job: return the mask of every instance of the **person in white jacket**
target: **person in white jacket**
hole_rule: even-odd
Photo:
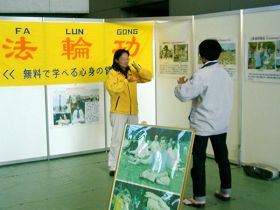
[[[189,80],[184,77],[180,77],[174,91],[175,95],[180,101],[184,102],[192,100],[192,108],[189,116],[190,126],[196,130],[196,133],[193,148],[193,165],[191,171],[191,175],[193,183],[193,198],[183,200],[184,204],[199,208],[203,208],[206,202],[205,185],[205,170],[206,150],[209,137],[214,151],[215,159],[218,165],[221,184],[220,185],[220,190],[214,194],[217,198],[226,201],[230,200],[231,186],[231,171],[228,156],[228,152],[226,142],[226,138],[229,125],[233,96],[233,86],[232,81],[229,75],[225,70],[222,65],[218,64],[217,58],[218,59],[222,50],[218,40],[208,39],[201,42],[199,46],[199,53],[203,64],[202,68],[196,71]]]

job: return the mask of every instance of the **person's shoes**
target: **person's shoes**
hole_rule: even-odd
[[[220,200],[225,201],[229,201],[231,199],[230,195],[226,194],[221,193],[223,192],[218,192],[218,191],[214,193],[214,196]]]
[[[115,174],[115,171],[109,171],[109,175],[112,176],[116,175]]]
[[[185,205],[190,206],[197,208],[204,208],[205,206],[205,201],[201,202],[203,201],[197,201],[191,198],[192,199],[184,199],[183,202]]]

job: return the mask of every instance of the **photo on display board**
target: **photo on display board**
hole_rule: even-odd
[[[276,70],[279,71],[280,71],[280,41],[279,39],[276,43]]]
[[[224,65],[224,68],[227,69],[227,66],[230,65],[236,65],[236,43],[234,42],[225,42],[218,40],[222,48],[222,51],[219,57],[218,62],[223,65]],[[201,67],[203,64],[201,60],[202,59],[198,59],[198,65],[199,63]],[[200,55],[198,55],[198,58],[200,58]]]
[[[186,44],[179,43],[173,42],[175,43],[164,44],[160,45],[160,60],[166,60],[172,62],[187,62],[188,60],[188,45]]]
[[[188,45],[186,44],[175,44],[174,47],[174,62],[187,62],[188,60]]]
[[[248,45],[248,69],[268,70],[274,70],[275,68],[276,42],[270,41],[261,41],[259,42],[249,42]]]
[[[164,41],[166,42],[161,42],[159,45],[158,53],[157,53],[159,57],[159,74],[162,75],[187,75],[188,69],[188,44],[184,41]]]
[[[125,129],[116,174],[116,180],[130,183],[132,185],[142,186],[151,189],[155,189],[161,191],[173,193],[180,196],[184,189],[189,166],[193,141],[194,135],[194,131],[192,130],[163,127],[144,125],[127,125]]]
[[[63,90],[55,91],[53,98],[53,126],[66,126],[72,124],[83,124],[95,122],[99,121],[99,89],[74,88],[70,88]]]
[[[163,44],[165,45],[161,45],[160,48],[160,59],[165,60],[173,60],[174,55],[173,46],[172,44]]]
[[[275,82],[280,83],[280,35],[275,34],[273,35],[256,35],[248,38],[247,44],[246,63],[247,68],[246,69],[246,79],[251,81],[270,82]]]
[[[229,43],[225,43],[221,42],[221,46],[223,50],[222,51],[218,60],[220,64],[227,65],[235,65],[236,63],[236,44],[233,42]]]
[[[218,59],[218,63],[223,66],[223,67],[228,73],[232,79],[236,79],[237,65],[236,47],[237,45],[235,39],[227,38],[222,38],[218,39],[216,38],[212,38],[218,41],[222,48],[222,51]],[[203,65],[202,61],[198,52],[198,68],[201,68]]]
[[[166,191],[162,191],[146,187],[125,182],[120,181],[116,181],[109,208],[111,210],[143,210],[147,209],[158,210],[177,210],[179,206],[180,196],[170,192]]]

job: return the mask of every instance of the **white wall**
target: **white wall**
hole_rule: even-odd
[[[46,120],[44,86],[27,86],[25,87],[1,87],[0,90],[1,101],[0,106],[1,114],[0,123],[1,127],[0,138],[0,164],[7,162],[14,162],[27,159],[46,158],[47,156]]]
[[[271,165],[280,169],[280,125],[279,121],[280,117],[280,113],[279,109],[280,105],[280,83],[268,83],[245,81],[244,84],[244,121],[242,145],[241,144],[242,152],[242,161],[247,163],[252,162],[262,163]],[[280,26],[279,28],[280,12],[279,11],[264,12],[244,14],[244,29],[245,45],[246,43],[246,39],[255,35],[280,35]]]
[[[280,104],[279,83],[270,83],[246,81],[240,81],[246,65],[239,70],[234,82],[235,88],[234,105],[228,139],[229,153],[230,159],[237,160],[238,145],[240,140],[239,132],[241,132],[241,161],[245,163],[258,162],[268,164],[280,168],[279,156],[280,143],[279,138],[280,134],[279,123],[280,115],[279,108]],[[45,98],[44,87],[39,86],[31,87],[0,87],[0,93],[2,100],[0,105],[1,115],[0,123],[1,127],[0,138],[0,165],[4,163],[36,158],[46,158],[47,154],[46,119]],[[191,103],[181,103],[175,97],[173,92],[178,76],[158,75],[158,66],[159,60],[156,56],[156,76],[153,82],[139,86],[138,96],[140,113],[139,115],[140,121],[145,120],[150,124],[154,124],[175,127],[189,127],[187,118],[191,107]],[[192,22],[186,16],[186,20],[158,22],[156,26],[156,51],[159,43],[167,40],[174,41],[187,40],[189,44],[189,70],[186,76],[190,76],[197,60],[197,46],[192,47],[193,42],[197,44],[205,38],[230,38],[239,40],[239,15],[222,14],[218,16],[207,16],[195,18],[195,37],[192,37]],[[78,126],[72,129],[64,128],[50,128],[50,147],[51,155],[70,153],[105,148],[105,134],[110,146],[111,130],[109,119],[109,97],[106,97],[104,119],[96,126]],[[256,35],[280,35],[280,30],[279,26],[280,10],[252,13],[244,13],[244,46],[246,46],[246,38]],[[243,87],[243,100],[241,105],[239,91],[239,87]],[[247,48],[239,49],[245,56]],[[242,107],[243,117],[239,119]],[[208,152],[212,155],[212,150],[208,148]],[[107,134],[105,130],[105,122],[107,126]],[[196,53],[191,53],[194,48]],[[246,58],[242,57],[243,63]],[[48,106],[51,107],[50,100]],[[244,122],[240,124],[242,118]],[[241,130],[238,128],[242,125]]]
[[[185,128],[189,128],[188,116],[189,116],[191,106],[190,102],[186,103],[182,103],[175,97],[174,93],[174,89],[177,84],[177,79],[181,76],[185,76],[190,77],[192,70],[192,31],[191,20],[181,21],[175,21],[170,20],[170,21],[156,23],[156,69],[157,73],[156,86],[156,96],[157,104],[156,108],[157,116],[157,125],[164,126],[176,127]],[[180,41],[188,43],[189,56],[188,60],[189,62],[189,66],[187,75],[159,75],[159,47],[160,43],[168,41],[173,42]]]

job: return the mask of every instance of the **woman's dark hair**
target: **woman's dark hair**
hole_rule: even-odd
[[[219,57],[222,51],[222,48],[218,41],[213,39],[207,39],[203,41],[202,41],[199,46],[199,53],[201,57],[207,59],[208,61],[217,60]]]
[[[128,72],[129,70],[130,72],[130,69],[128,65],[124,71],[115,60],[119,60],[119,59],[122,55],[122,54],[126,53],[129,57],[130,54],[128,53],[130,52],[124,49],[118,49],[115,53],[113,59],[113,63],[111,68],[121,73],[127,78]]]

